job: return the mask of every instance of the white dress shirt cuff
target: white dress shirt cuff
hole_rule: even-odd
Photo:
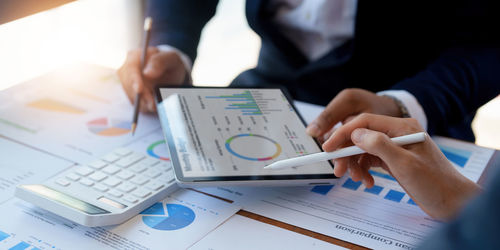
[[[422,107],[417,100],[414,95],[405,90],[388,90],[386,91],[382,91],[377,93],[377,95],[385,95],[390,96],[399,100],[403,103],[407,109],[410,117],[415,118],[426,131],[427,129],[427,118],[425,113]]]
[[[184,53],[178,49],[169,45],[165,45],[158,45],[157,48],[161,51],[168,52],[172,51],[178,54],[185,67],[188,73],[189,72],[190,74],[192,67],[192,62],[190,58]]]

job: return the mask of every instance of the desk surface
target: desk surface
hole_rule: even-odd
[[[237,214],[265,223],[298,233],[312,237],[321,240],[350,249],[369,249],[364,247],[360,246],[341,240],[325,235],[308,230],[295,226],[285,223],[250,212],[244,210],[240,210]],[[500,151],[497,150],[493,155],[480,178],[478,183],[482,185],[487,182],[489,177],[494,169],[500,167]],[[204,194],[218,198],[226,201],[231,202],[231,201],[218,197],[205,193]]]

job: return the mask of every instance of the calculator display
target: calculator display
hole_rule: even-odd
[[[88,203],[73,197],[50,188],[43,185],[22,185],[21,187],[36,193],[48,199],[56,201],[60,203],[91,215],[108,214],[112,212],[110,212]]]

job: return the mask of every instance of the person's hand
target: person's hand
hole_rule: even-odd
[[[144,69],[141,75],[141,49],[137,49],[129,51],[125,62],[118,71],[118,75],[125,91],[131,103],[133,103],[137,92],[141,94],[141,102],[140,104],[141,112],[153,112],[157,109],[154,100],[154,86],[159,83],[165,84],[180,85],[184,82],[186,75],[186,70],[184,65],[178,54],[172,51],[161,51],[155,47],[149,47],[147,51],[147,57]]]
[[[395,145],[389,138],[423,131],[416,120],[410,118],[406,119],[370,114],[361,114],[336,130],[322,146],[325,151],[332,151],[353,143],[367,152],[366,154],[343,158],[335,160],[334,175],[343,176],[349,170],[351,177],[354,181],[362,181],[369,188],[373,186],[374,180],[368,170],[375,166],[382,167],[394,177],[416,203],[429,215],[438,219],[450,219],[459,211],[466,202],[480,190],[479,186],[459,173],[446,158],[427,134],[425,142],[408,145],[403,147]]]
[[[327,106],[323,112],[312,122],[308,126],[306,131],[309,135],[317,138],[322,143],[333,132],[332,128],[339,122],[345,123],[352,119],[355,116],[362,113],[371,113],[397,117],[401,117],[402,115],[400,109],[393,99],[386,96],[379,96],[369,91],[361,89],[345,89],[338,94]]]

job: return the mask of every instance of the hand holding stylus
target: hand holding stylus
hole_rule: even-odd
[[[425,141],[400,147],[389,138],[414,133],[418,133],[424,131],[415,119],[409,118],[405,119],[371,114],[361,114],[346,124],[337,129],[323,145],[323,149],[328,152],[353,144],[366,152],[365,154],[341,158],[335,160],[334,172],[336,176],[342,176],[349,170],[350,177],[355,181],[362,181],[368,189],[373,186],[374,180],[368,171],[372,167],[382,167],[392,175],[422,209],[434,218],[441,219],[450,219],[462,208],[464,204],[480,190],[479,186],[459,173],[446,158],[429,136],[425,135]]]

